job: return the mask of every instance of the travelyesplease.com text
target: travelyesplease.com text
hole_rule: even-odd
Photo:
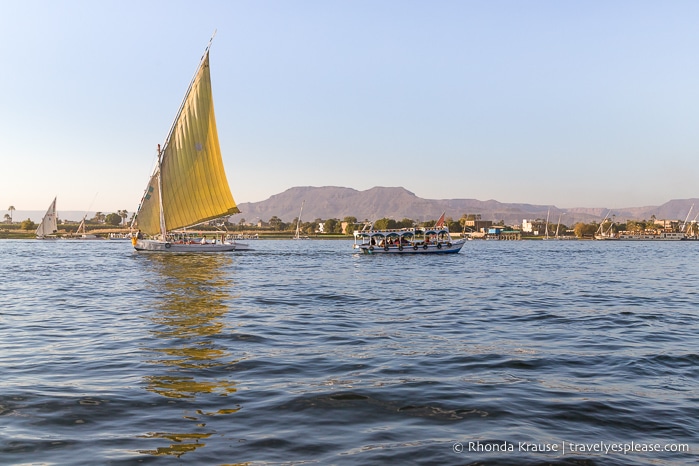
[[[662,444],[658,443],[620,442],[607,442],[603,441],[592,443],[582,443],[563,441],[552,443],[514,442],[490,442],[471,441],[463,443],[459,442],[453,444],[453,451],[457,453],[507,453],[511,452],[534,453],[575,454],[615,454],[650,453],[657,452],[690,453],[689,444],[675,443]]]

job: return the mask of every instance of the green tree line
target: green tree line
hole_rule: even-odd
[[[355,229],[360,229],[369,220],[359,221],[355,216],[347,216],[341,219],[337,218],[322,219],[318,217],[312,221],[300,223],[299,228],[300,234],[307,235],[316,234],[320,223],[324,223],[323,234],[343,234],[343,224],[347,225],[345,234],[352,234]],[[247,225],[247,221],[244,217],[236,224],[227,224],[232,230],[259,230],[295,233],[297,226],[298,218],[294,218],[291,222],[285,222],[277,216],[273,216],[265,222],[266,226]],[[419,227],[433,227],[438,219],[432,219],[421,221],[405,218],[398,220],[386,217],[373,221],[374,229],[395,229]],[[474,214],[463,214],[458,220],[447,216],[445,223],[452,232],[465,230],[465,221],[470,220],[480,219],[480,215]]]

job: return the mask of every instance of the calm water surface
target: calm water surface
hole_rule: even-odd
[[[0,240],[0,463],[5,464],[390,464],[503,464],[650,465],[695,464],[699,459],[699,243],[574,242],[570,241],[468,242],[460,254],[448,256],[361,256],[353,254],[349,241],[250,241],[256,251],[211,255],[137,254],[127,242],[34,241]]]

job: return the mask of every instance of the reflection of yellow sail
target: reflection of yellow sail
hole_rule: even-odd
[[[171,444],[167,447],[162,447],[152,450],[142,450],[139,452],[158,456],[174,456],[178,458],[186,453],[192,452],[201,447],[206,446],[205,440],[211,437],[211,433],[200,434],[190,433],[153,433],[143,437],[146,438],[167,439]]]
[[[215,119],[209,67],[209,53],[207,49],[160,156],[159,166],[151,178],[137,215],[137,227],[145,234],[154,235],[161,233],[160,214],[159,175],[162,183],[162,206],[166,231],[182,228],[239,212],[230,190],[223,165]]]
[[[155,325],[152,333],[161,344],[150,348],[155,357],[147,362],[169,369],[166,373],[146,377],[148,390],[170,398],[192,398],[199,394],[214,394],[224,396],[236,392],[235,382],[224,378],[202,380],[192,377],[190,369],[196,372],[235,363],[238,359],[231,359],[229,352],[222,348],[217,348],[212,338],[226,330],[225,319],[228,309],[226,301],[231,299],[230,289],[232,284],[225,271],[231,267],[232,261],[231,257],[171,256],[153,256],[151,263],[159,272],[156,276],[159,287],[164,292],[159,311],[150,316]]]
[[[158,375],[160,376],[147,376],[145,379],[148,385],[148,390],[163,396],[170,398],[193,398],[197,395],[202,394],[213,394],[223,396],[236,392],[235,382],[223,380],[209,381],[198,381],[191,377]]]
[[[147,280],[159,291],[155,306],[149,314],[151,338],[145,350],[151,355],[147,361],[151,366],[151,373],[143,377],[146,390],[173,401],[187,400],[187,410],[182,417],[182,422],[167,431],[151,432],[142,437],[162,446],[149,449],[140,449],[141,453],[160,456],[181,456],[206,446],[206,441],[212,434],[207,426],[207,419],[234,414],[242,408],[236,402],[237,384],[231,377],[231,368],[239,361],[228,348],[217,343],[220,337],[233,332],[228,321],[230,301],[235,297],[230,291],[236,287],[233,279],[234,263],[230,255],[151,255],[146,263],[149,268]]]

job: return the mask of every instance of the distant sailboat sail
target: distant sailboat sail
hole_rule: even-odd
[[[220,149],[215,118],[209,66],[209,48],[208,46],[162,149],[158,147],[158,164],[149,182],[135,218],[134,225],[144,234],[153,236],[160,235],[160,242],[166,242],[169,231],[194,225],[240,212],[234,200],[226,177]],[[153,242],[143,241],[140,249],[134,240],[135,249],[162,250]]]
[[[57,232],[56,198],[54,198],[43,218],[36,231],[36,238],[42,239],[47,236]]]
[[[434,228],[441,228],[444,226],[445,220],[445,212],[443,212],[435,224]]]

